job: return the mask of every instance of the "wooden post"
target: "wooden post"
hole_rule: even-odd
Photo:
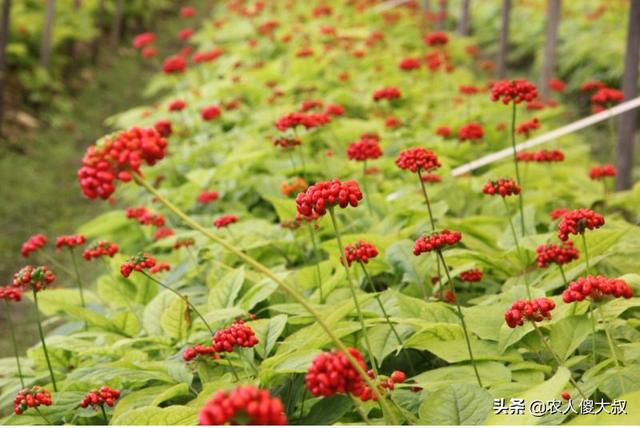
[[[634,157],[634,147],[637,115],[636,111],[630,111],[620,115],[618,129],[616,153],[616,165],[618,172],[616,184],[616,189],[623,190],[631,188],[632,184],[632,173]],[[622,85],[625,100],[629,100],[636,97],[637,91],[638,72],[640,48],[640,0],[631,0],[631,5],[629,13],[624,73]]]
[[[547,9],[547,24],[542,66],[539,84],[539,92],[542,99],[545,100],[549,98],[550,93],[549,82],[553,78],[555,67],[555,59],[556,53],[557,37],[562,5],[561,0],[548,0]]]
[[[496,67],[496,77],[503,80],[506,76],[506,68],[508,49],[509,30],[510,24],[511,0],[503,0],[502,13],[502,20],[499,49]]]
[[[2,14],[0,24],[0,134],[1,136],[4,116],[5,81],[6,63],[6,46],[8,42],[9,28],[11,4],[11,0],[4,0],[2,10]]]
[[[41,45],[40,56],[41,64],[43,68],[48,69],[50,64],[52,36],[55,14],[56,0],[47,0],[46,6],[44,27]]]
[[[471,0],[462,0],[461,4],[461,8],[460,15],[458,23],[458,33],[462,36],[468,36],[470,33],[470,6]]]
[[[99,0],[97,11],[96,20],[95,25],[97,30],[97,34],[95,38],[92,43],[92,50],[91,59],[93,64],[96,64],[99,56],[100,48],[101,43],[103,38],[104,28],[105,0]]]
[[[114,48],[119,45],[122,26],[123,14],[124,14],[123,7],[123,0],[116,0],[115,7],[115,11],[112,24],[111,33],[111,47]]]

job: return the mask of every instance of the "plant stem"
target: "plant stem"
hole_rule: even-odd
[[[366,198],[366,202],[368,209],[370,215],[373,215],[373,210],[368,190],[367,173],[366,174],[367,168],[367,162],[366,159],[363,163],[363,175],[362,180],[364,192],[367,197]]]
[[[421,170],[419,169],[417,173],[423,196],[428,209],[429,218],[432,232],[435,232],[435,222],[431,207],[431,206],[424,182],[421,175]],[[441,270],[440,261],[436,255],[436,260],[438,281],[440,293],[440,300],[444,302],[444,289],[441,276]],[[426,293],[426,283],[425,285],[425,295]]]
[[[404,347],[402,338],[397,331],[395,327],[391,321],[389,316],[378,294],[375,289],[373,281],[365,267],[364,263],[358,262],[361,267],[364,274],[368,282],[374,293],[374,297],[376,300],[383,314],[386,321],[397,340],[399,344],[402,348]],[[407,362],[412,373],[416,373],[415,369],[408,355],[405,353],[404,355]]]
[[[592,333],[592,358],[593,365],[594,367],[597,363],[596,346],[596,325],[595,314],[593,308],[593,302],[590,302],[589,307],[591,323]]]
[[[38,407],[35,407],[36,411],[39,415],[46,423],[48,425],[53,425],[44,415],[40,410]]]
[[[324,297],[322,285],[322,280],[320,267],[320,263],[318,259],[319,254],[316,242],[316,236],[313,230],[313,226],[309,223],[307,225],[313,249],[315,261],[315,266],[316,270],[315,274],[316,280],[316,285],[318,288],[320,296],[320,303],[324,305]]]
[[[33,293],[35,308],[36,320],[39,334],[43,348],[44,353],[51,379],[54,391],[54,393],[58,391],[53,371],[48,352],[46,345],[44,334],[42,327],[40,318],[39,309],[36,291],[34,287]]]
[[[469,335],[463,313],[459,302],[456,297],[455,302],[458,314],[464,334],[465,340],[469,355],[477,381],[480,387],[484,387],[483,386],[476,364],[473,354]],[[450,289],[454,292],[453,282],[451,278],[449,270],[442,253],[439,249],[436,252],[442,263],[444,267],[445,273],[447,277]]]
[[[550,346],[541,330],[539,328],[535,321],[531,321],[531,322],[540,338],[543,344],[547,350],[552,356],[558,365],[559,367],[563,365],[560,359]],[[576,389],[585,400],[588,398],[580,388],[577,383],[573,378],[570,373],[569,381]]]
[[[527,295],[529,300],[531,300],[532,296],[528,280],[526,269],[527,267],[524,260],[523,253],[518,240],[516,231],[512,221],[510,211],[506,200],[503,196],[502,198],[505,208],[507,217],[513,237],[521,264],[522,264],[522,270],[523,278],[525,283]]]
[[[374,395],[378,398],[378,402],[383,410],[386,422],[392,425],[397,425],[397,421],[390,409],[387,400],[378,390],[376,386],[369,377],[366,372],[349,352],[346,346],[323,319],[319,312],[315,310],[301,294],[282,280],[272,271],[258,261],[243,252],[223,239],[217,236],[190,217],[160,193],[138,174],[134,174],[133,177],[136,183],[143,187],[154,196],[171,211],[193,229],[199,232],[235,255],[256,270],[272,280],[302,306],[314,317],[316,321],[338,348],[345,356],[364,381],[372,390]]]
[[[568,282],[563,268],[562,265],[559,264],[558,267],[564,282],[565,287],[568,287]]]
[[[377,363],[370,343],[366,326],[364,321],[364,317],[357,297],[356,288],[350,273],[349,267],[344,255],[344,247],[342,243],[341,236],[335,215],[334,208],[330,207],[328,210],[331,218],[332,223],[336,236],[340,257],[341,264],[343,265],[350,289],[361,327],[362,328],[366,346],[372,363],[372,367],[376,376],[378,375]]]
[[[172,292],[186,303],[196,314],[203,322],[211,334],[211,335],[215,334],[213,330],[207,322],[205,318],[189,300],[188,297],[182,294],[171,287],[168,286],[155,278],[144,271],[139,271],[148,278],[162,287]]]
[[[10,303],[6,300],[4,300],[5,304],[7,320],[9,327],[12,342],[16,363],[21,385],[23,389],[25,386],[21,366],[15,333],[13,320],[12,319]]]
[[[522,183],[519,170],[519,164],[517,159],[516,142],[516,105],[514,101],[512,111],[511,136],[511,141],[513,152],[513,160],[515,168],[517,183],[520,187]],[[525,237],[525,227],[523,193],[522,188],[518,196],[521,221],[522,236]]]
[[[105,425],[109,425],[109,421],[104,407],[104,404],[101,404],[100,406],[102,413],[104,419]]]
[[[609,330],[608,325],[604,317],[601,305],[598,309],[602,323],[603,323],[605,332],[608,342],[611,353],[617,368],[620,368],[620,364],[617,355],[615,343],[613,338]]]
[[[72,262],[74,268],[75,276],[79,291],[81,302],[82,308],[86,308],[86,304],[84,295],[83,284],[80,275],[75,254],[72,247],[68,247],[71,256]],[[84,323],[84,330],[87,331],[88,327],[86,320]]]
[[[235,368],[229,359],[226,359],[227,362],[229,367],[230,368],[236,382],[239,382],[240,379]]]
[[[67,274],[72,277],[74,276],[74,273],[61,263],[53,257],[41,249],[38,253],[38,254],[43,256],[49,262],[56,266],[59,269],[63,271]]]
[[[589,258],[588,249],[584,232],[580,233],[583,245],[583,247],[585,255],[586,269],[587,275],[590,275],[590,265]]]

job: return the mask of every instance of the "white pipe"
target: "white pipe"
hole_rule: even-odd
[[[555,139],[574,132],[623,113],[640,107],[640,96],[631,100],[622,103],[612,108],[576,121],[567,125],[516,145],[516,151],[518,152]],[[513,148],[507,148],[496,152],[492,153],[470,162],[457,167],[451,171],[453,176],[460,176],[476,169],[513,155]]]

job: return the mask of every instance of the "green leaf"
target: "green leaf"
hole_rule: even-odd
[[[256,305],[270,296],[277,290],[278,286],[272,279],[266,279],[250,287],[240,298],[237,304],[241,308],[246,311],[252,310]]]
[[[233,307],[237,297],[241,289],[245,279],[245,272],[243,267],[229,272],[218,281],[210,276],[207,279],[207,283],[212,285],[209,293],[208,304],[209,309],[221,309]]]
[[[170,302],[163,312],[160,318],[160,326],[165,334],[171,338],[178,340],[187,336],[187,334],[192,323],[190,309],[184,300],[171,293]]]
[[[81,307],[81,303],[80,294],[78,289],[50,289],[38,294],[38,303],[40,311],[44,314],[50,316],[59,313],[65,313],[70,307]],[[91,290],[84,290],[86,304],[99,302],[96,296]],[[31,300],[33,300],[33,293],[25,293],[25,296]]]
[[[114,409],[112,417],[115,420],[121,415],[131,410],[147,406],[159,406],[167,401],[175,398],[189,395],[189,385],[185,383],[181,383],[170,387],[163,385],[154,386],[130,392],[122,397],[117,403]]]
[[[463,384],[453,384],[428,394],[419,409],[420,423],[427,425],[480,425],[487,417],[492,407],[493,402],[492,397],[486,390],[477,385]]]
[[[334,395],[322,399],[313,405],[308,414],[298,423],[301,425],[331,425],[339,421],[341,417],[349,411],[353,406],[353,402],[347,397],[343,395]]]
[[[570,371],[565,367],[560,366],[553,377],[541,384],[529,389],[518,395],[518,398],[524,399],[526,404],[534,400],[540,400],[545,401],[558,399],[561,392],[565,389],[570,377]],[[540,418],[535,416],[528,412],[523,415],[509,415],[502,411],[500,414],[491,413],[484,423],[486,425],[536,425],[540,422]]]
[[[591,414],[579,415],[569,422],[568,425],[616,426],[627,425],[637,425],[640,420],[640,391],[637,391],[628,393],[619,397],[619,400],[623,400],[626,401],[625,412],[620,414],[612,414],[610,406],[607,412],[603,411],[597,415]]]
[[[591,333],[591,323],[587,316],[583,315],[563,319],[552,325],[550,335],[551,347],[562,360],[566,361],[571,355]]]
[[[183,406],[171,406],[164,408],[150,406],[140,408],[128,411],[109,422],[113,425],[128,425],[132,426],[151,425],[179,425],[190,426],[197,425],[197,420],[198,410],[191,407]]]
[[[285,315],[278,315],[272,318],[256,320],[248,323],[254,331],[260,342],[254,348],[260,357],[267,358],[276,344],[277,340],[283,332],[287,322],[288,317]]]

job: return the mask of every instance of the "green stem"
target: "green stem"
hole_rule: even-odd
[[[365,412],[360,407],[356,400],[349,393],[348,395],[352,402],[354,407],[366,424],[367,425],[371,425],[371,424]]]
[[[522,184],[519,168],[519,164],[517,159],[516,142],[516,105],[517,104],[513,103],[512,112],[511,135],[511,141],[513,152],[513,160],[515,168],[517,183],[520,187]],[[523,193],[522,188],[518,195],[521,223],[522,235],[524,238],[526,229],[525,227]]]
[[[361,267],[364,274],[368,282],[374,293],[374,297],[376,300],[383,314],[386,321],[397,340],[402,349],[404,348],[403,341],[392,322],[378,294],[375,289],[373,281],[365,267],[364,263],[358,262]],[[404,355],[407,362],[412,373],[416,373],[415,369],[408,355],[406,353],[402,355]]]
[[[272,271],[262,264],[223,239],[217,236],[190,217],[165,197],[138,174],[133,176],[135,182],[147,190],[171,211],[193,229],[199,232],[235,255],[256,270],[272,280],[295,300],[310,314],[314,317],[316,321],[338,348],[345,356],[367,385],[371,388],[379,403],[383,411],[386,421],[391,425],[397,425],[397,420],[391,411],[388,403],[386,399],[377,389],[376,385],[369,377],[366,372],[349,352],[346,346],[323,319],[319,312],[314,309],[305,298],[292,287],[287,284]]]
[[[527,295],[529,300],[531,300],[532,296],[529,284],[526,270],[528,265],[525,263],[522,250],[520,246],[516,231],[511,218],[510,210],[506,201],[506,198],[502,197],[503,202],[505,207],[507,217],[518,254],[522,267],[522,271],[523,277],[525,283]]]
[[[597,363],[596,346],[596,325],[595,314],[593,308],[593,302],[590,302],[589,307],[591,321],[592,335],[592,358],[593,365],[594,367]]]
[[[105,425],[109,425],[109,421],[107,416],[106,411],[104,407],[104,404],[101,404],[100,406],[102,413],[104,419]]]
[[[370,215],[373,215],[373,209],[369,195],[368,188],[367,174],[366,172],[367,168],[367,164],[366,159],[363,163],[363,175],[362,180],[364,192],[367,197],[366,198],[366,202],[368,209]]]
[[[44,416],[44,415],[37,406],[36,409],[35,407],[36,411],[39,415],[45,422],[48,425],[53,425],[48,419],[48,418]]]
[[[44,333],[42,328],[40,316],[39,312],[39,308],[36,289],[34,287],[33,291],[36,319],[39,334],[43,348],[44,353],[51,379],[54,391],[54,393],[58,391],[53,371],[45,341]]]
[[[63,271],[68,275],[72,277],[74,276],[74,273],[61,263],[53,257],[49,255],[49,254],[42,250],[41,249],[38,253],[38,254],[44,257],[49,262],[54,265],[59,269]]]
[[[235,368],[229,359],[226,359],[226,360],[236,382],[239,382],[240,379]]]
[[[69,251],[71,255],[72,263],[74,268],[75,276],[79,291],[81,302],[82,308],[86,308],[86,304],[84,295],[83,284],[80,275],[75,254],[73,248],[69,247]],[[84,330],[87,331],[88,329],[88,325],[86,321],[84,323]]]
[[[211,334],[212,335],[215,333],[208,323],[204,317],[197,309],[189,300],[188,297],[182,294],[171,287],[168,286],[155,278],[144,271],[139,271],[144,275],[151,280],[167,290],[171,291],[173,293],[186,303],[196,314],[203,322]]]
[[[20,361],[18,348],[15,333],[13,320],[12,319],[10,303],[6,300],[4,300],[5,304],[7,320],[9,327],[12,342],[16,363],[21,385],[23,389],[25,387],[23,375]]]
[[[610,350],[616,366],[618,368],[620,368],[620,364],[617,355],[615,343],[613,338],[608,327],[608,324],[605,319],[603,311],[601,305],[598,309],[599,314],[604,327],[605,332]]]
[[[432,211],[430,202],[426,188],[421,176],[421,170],[419,169],[417,173],[418,178],[423,196],[428,209],[429,218],[432,232],[435,232],[435,220]],[[440,261],[436,255],[436,260],[438,281],[440,293],[440,300],[444,302],[444,289],[441,276],[441,270]],[[426,283],[424,289],[425,299],[426,297]]]
[[[465,340],[469,355],[478,384],[481,388],[483,386],[477,367],[473,354],[469,335],[463,313],[459,302],[456,297],[455,302],[458,314],[464,334]],[[453,282],[451,278],[449,270],[442,253],[439,249],[436,252],[442,263],[444,267],[445,273],[447,277],[449,286],[453,292]]]
[[[590,275],[590,264],[589,260],[588,247],[586,242],[586,238],[584,232],[580,233],[583,245],[583,248],[585,255],[586,269],[587,275]]]
[[[372,367],[376,376],[378,375],[377,361],[376,360],[370,343],[366,326],[364,321],[364,317],[357,297],[356,288],[350,273],[349,267],[344,255],[344,247],[342,243],[341,236],[335,215],[334,207],[330,207],[328,210],[330,215],[333,227],[335,232],[340,256],[341,264],[343,265],[350,289],[352,297],[358,316],[360,324],[362,329],[366,347],[372,363]]]
[[[568,287],[568,282],[563,268],[562,265],[558,265],[562,278],[564,282],[565,287]]]
[[[307,225],[313,249],[315,261],[315,268],[316,272],[315,273],[316,285],[319,291],[320,297],[320,303],[323,304],[325,303],[322,285],[322,279],[320,267],[320,263],[318,259],[319,254],[316,242],[316,236],[313,230],[313,226],[309,223]]]
[[[552,356],[558,365],[558,367],[563,366],[562,362],[555,352],[553,350],[547,341],[545,336],[539,328],[535,321],[530,321],[533,325],[543,344],[547,350]],[[576,389],[585,400],[588,398],[580,388],[577,383],[573,378],[570,373],[569,381]]]

